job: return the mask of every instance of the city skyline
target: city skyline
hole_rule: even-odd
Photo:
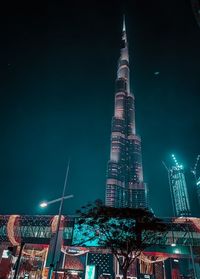
[[[38,210],[40,200],[60,197],[68,158],[71,157],[71,164],[67,194],[74,194],[75,198],[65,204],[65,213],[71,213],[87,202],[100,198],[104,201],[106,167],[110,145],[110,120],[113,114],[114,84],[116,67],[119,51],[122,11],[125,12],[128,30],[131,76],[131,87],[136,95],[137,114],[136,118],[138,133],[142,138],[144,180],[148,182],[151,206],[157,215],[166,216],[172,215],[172,210],[167,175],[162,163],[172,153],[177,154],[186,168],[190,169],[199,153],[199,101],[200,30],[196,21],[189,1],[170,1],[166,4],[156,0],[155,3],[140,3],[136,1],[128,2],[122,7],[118,2],[100,3],[95,6],[86,2],[83,7],[56,5],[53,1],[49,1],[48,8],[36,4],[31,8],[24,6],[16,16],[14,5],[11,9],[8,23],[5,19],[5,40],[8,44],[8,48],[2,44],[1,51],[6,67],[1,69],[2,87],[1,118],[1,182],[1,214],[21,213],[26,214],[54,214],[58,208],[53,206],[45,211]],[[70,12],[66,13],[70,7]]]

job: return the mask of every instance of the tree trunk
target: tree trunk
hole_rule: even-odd
[[[122,270],[123,275],[123,279],[127,279],[127,273],[128,269],[126,268]]]
[[[142,239],[142,230],[140,225],[137,221],[135,227],[136,236],[137,246],[140,247],[141,247]]]

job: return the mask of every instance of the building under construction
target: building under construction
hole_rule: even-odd
[[[191,215],[191,211],[190,206],[188,192],[186,183],[184,170],[183,165],[179,164],[175,156],[173,154],[172,157],[174,164],[168,168],[167,167],[169,182],[170,190],[174,216],[179,217],[184,216],[186,217]]]

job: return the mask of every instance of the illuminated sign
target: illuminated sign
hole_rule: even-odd
[[[88,265],[86,266],[85,279],[94,279],[95,277],[95,266],[93,265]]]
[[[2,256],[2,258],[9,258],[9,253],[11,253],[7,250],[4,250]]]
[[[83,247],[72,247],[68,246],[66,247],[62,247],[61,250],[63,253],[69,255],[74,256],[78,256],[88,253],[89,251],[87,248]]]

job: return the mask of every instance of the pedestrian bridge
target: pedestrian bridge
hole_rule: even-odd
[[[0,278],[12,278],[15,262],[19,254],[19,251],[22,247],[22,255],[19,272],[22,277],[28,269],[30,273],[35,279],[47,278],[48,270],[52,261],[53,249],[55,242],[56,231],[58,222],[58,216],[36,215],[32,216],[26,215],[0,215]],[[196,262],[199,258],[200,252],[200,219],[196,218],[179,218],[173,219],[165,218],[164,221],[169,229],[161,235],[156,241],[155,245],[144,252],[140,256],[139,262],[135,262],[135,266],[132,271],[136,272],[137,263],[139,264],[142,274],[147,272],[149,277],[139,277],[142,278],[154,278],[147,271],[146,268],[155,265],[154,269],[158,268],[162,269],[162,273],[165,274],[164,270],[170,262],[172,273],[174,268],[172,263],[192,259],[193,271],[196,267]],[[98,236],[90,242],[82,242],[83,245],[77,245],[77,240],[84,238],[84,228],[81,232],[77,224],[78,217],[72,216],[62,216],[58,236],[58,242],[56,248],[55,264],[56,268],[62,276],[59,278],[65,278],[65,272],[75,272],[81,279],[85,269],[88,264],[95,265],[95,259],[103,263],[109,263],[109,266],[102,266],[102,272],[112,274],[113,270],[113,260],[111,252],[107,249],[98,246]],[[115,270],[116,278],[122,278],[117,264],[115,264]],[[137,278],[134,273],[130,279]],[[82,256],[85,263],[80,262]],[[160,278],[169,278],[164,275]],[[198,264],[198,269],[200,274],[200,269]],[[12,251],[10,256],[9,251]]]
[[[7,243],[14,246],[19,245],[21,242],[33,244],[49,244],[52,237],[55,233],[57,224],[58,216],[40,215],[0,215],[0,244]],[[173,246],[177,245],[186,246],[200,246],[200,218],[193,218],[189,217],[187,218],[163,218],[164,222],[168,225],[168,231],[163,233],[163,236],[157,239],[156,245],[159,247],[164,246]],[[78,217],[72,216],[62,216],[61,223],[61,227],[63,232],[62,239],[65,245],[76,245],[77,231],[77,223]],[[84,246],[96,246],[94,241],[93,244],[87,244],[86,242]],[[78,233],[81,234],[80,230]]]

